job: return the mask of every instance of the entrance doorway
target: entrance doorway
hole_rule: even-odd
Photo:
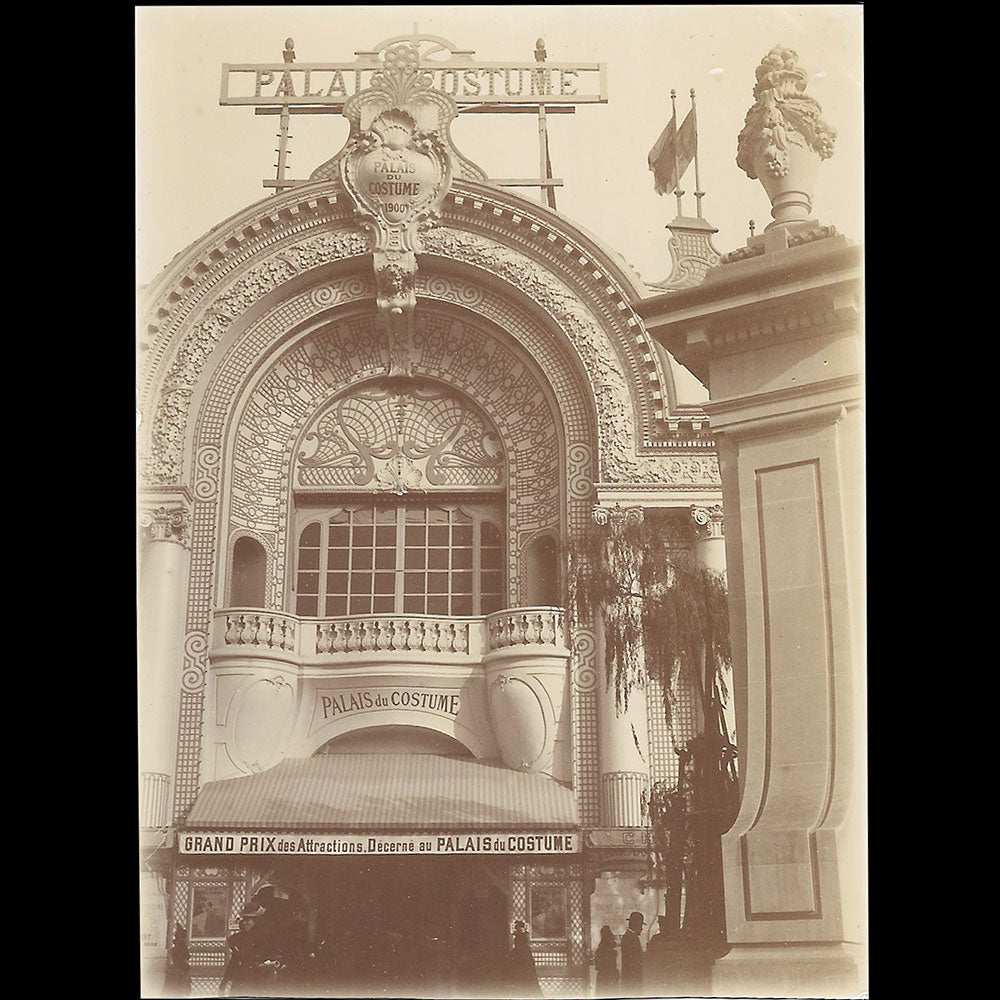
[[[315,997],[454,997],[506,995],[505,966],[509,945],[510,907],[505,863],[488,857],[396,857],[309,859],[283,859],[279,880],[308,903],[309,956],[296,978],[298,988]]]

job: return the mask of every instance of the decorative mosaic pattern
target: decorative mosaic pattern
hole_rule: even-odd
[[[192,692],[182,691],[181,696],[174,801],[174,823],[180,821],[196,798],[199,788],[200,761],[202,737],[202,723],[204,708],[203,691]]]
[[[219,997],[222,979],[222,973],[217,976],[208,977],[195,975],[190,976],[190,990],[188,995],[195,996]]]
[[[680,688],[672,709],[672,722],[667,724],[660,680],[649,676],[647,684],[647,706],[649,722],[650,762],[651,781],[664,781],[671,785],[675,784],[679,776],[677,749],[697,734],[696,693],[688,683],[679,681]]]

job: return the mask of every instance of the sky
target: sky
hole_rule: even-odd
[[[483,62],[532,61],[536,38],[544,38],[549,62],[604,62],[607,67],[608,104],[579,105],[575,114],[548,116],[552,174],[566,182],[556,191],[557,209],[620,253],[647,282],[662,281],[671,271],[665,226],[677,215],[675,196],[657,196],[645,157],[670,117],[670,89],[676,89],[679,122],[690,108],[689,90],[696,91],[703,215],[718,230],[713,243],[721,253],[745,245],[752,218],[759,234],[770,220],[770,204],[759,181],[749,179],[736,165],[737,138],[753,100],[754,70],[776,43],[795,50],[810,79],[805,93],[820,102],[823,120],[838,133],[833,157],[823,162],[813,195],[813,216],[857,243],[863,242],[863,9],[861,5],[726,5],[154,6],[136,7],[136,284],[145,286],[180,252],[214,226],[254,203],[272,197],[261,182],[274,177],[277,118],[219,104],[222,63],[279,63],[286,37],[295,41],[296,62],[353,62],[355,52],[410,31],[443,36]],[[537,118],[533,115],[462,115],[452,124],[452,138],[460,150],[494,177],[535,177],[538,172]],[[347,137],[346,119],[328,115],[292,117],[288,176],[302,179],[339,151]],[[684,177],[684,215],[695,215],[693,166]],[[527,197],[538,199],[538,189],[520,189]]]

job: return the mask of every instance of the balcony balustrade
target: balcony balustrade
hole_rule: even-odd
[[[214,615],[212,645],[213,658],[236,656],[333,667],[360,659],[442,658],[459,662],[478,661],[492,653],[514,647],[567,656],[565,610],[551,606],[509,609],[484,616],[375,615],[307,618],[287,613],[248,608],[219,609]]]

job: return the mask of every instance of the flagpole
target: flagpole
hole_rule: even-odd
[[[679,217],[683,215],[681,198],[684,193],[680,186],[680,171],[678,155],[678,143],[676,137],[673,142],[674,158],[674,166],[676,182],[675,190],[675,194],[677,201],[677,213]],[[671,96],[673,120],[676,126],[677,119],[676,106],[676,89],[671,89],[670,97]],[[675,132],[675,137],[680,133]]]
[[[695,89],[690,89],[691,107],[692,111],[695,135],[695,147],[694,156],[695,178],[696,189],[695,192],[697,217],[702,219],[702,199],[705,193],[701,190],[699,170],[697,128],[697,118],[695,98]]]

